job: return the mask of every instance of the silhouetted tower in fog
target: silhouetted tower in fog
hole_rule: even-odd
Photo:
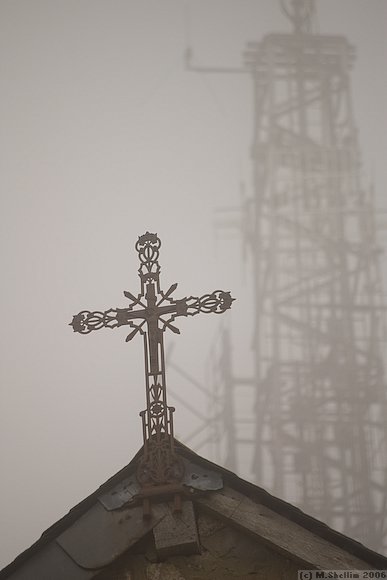
[[[303,508],[327,520],[333,525],[376,546],[382,534],[383,502],[385,475],[381,445],[385,444],[385,389],[381,345],[385,333],[382,286],[375,226],[375,210],[372,192],[362,188],[360,158],[351,100],[350,71],[354,56],[354,50],[343,37],[312,34],[312,2],[298,1],[283,7],[293,24],[293,34],[269,34],[259,44],[249,44],[244,61],[252,74],[254,85],[255,122],[252,154],[254,166],[254,217],[249,234],[254,266],[256,305],[255,349],[258,408],[264,409],[256,426],[257,447],[254,468],[255,477],[269,476],[272,490],[281,495],[292,495]]]
[[[361,177],[361,161],[352,108],[350,73],[355,51],[343,36],[314,34],[314,2],[305,0],[289,0],[280,4],[293,26],[292,32],[267,34],[261,42],[248,44],[244,59],[245,70],[252,75],[254,95],[254,134],[251,154],[254,168],[253,196],[242,207],[242,232],[249,249],[252,267],[255,299],[253,345],[255,369],[252,381],[256,393],[255,424],[248,437],[240,438],[236,429],[235,441],[253,445],[253,476],[256,481],[333,526],[377,549],[387,549],[385,524],[386,490],[386,387],[382,349],[386,331],[379,248],[376,241],[375,208],[372,190],[363,188]],[[234,383],[234,401],[238,398],[238,385]],[[212,73],[223,69],[206,69]]]

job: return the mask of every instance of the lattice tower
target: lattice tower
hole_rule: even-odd
[[[254,378],[240,382],[233,377],[229,355],[223,353],[223,371],[218,364],[218,378],[223,386],[228,429],[224,431],[232,468],[237,468],[235,457],[244,455],[244,446],[253,454],[252,476],[255,481],[345,533],[379,550],[387,550],[386,509],[387,408],[383,353],[386,336],[385,304],[376,223],[376,207],[372,189],[362,187],[361,159],[352,105],[350,75],[355,55],[353,48],[344,37],[314,33],[315,6],[311,0],[294,0],[280,4],[294,26],[291,33],[266,35],[260,43],[249,43],[244,56],[244,68],[252,75],[254,100],[254,135],[251,153],[253,166],[253,197],[244,202],[239,222],[252,265],[255,302],[253,320]],[[237,407],[241,392],[238,386],[254,384],[253,422],[241,420]],[[197,67],[200,72],[240,72],[235,70]]]
[[[256,303],[254,351],[256,367],[258,417],[255,434],[256,445],[253,471],[256,479],[269,486],[275,494],[293,499],[304,509],[354,537],[380,548],[386,491],[385,441],[386,391],[382,347],[385,337],[385,316],[379,248],[377,244],[373,192],[362,187],[360,155],[352,108],[350,72],[355,52],[344,37],[311,34],[312,3],[293,2],[291,16],[295,27],[291,34],[269,34],[260,43],[248,45],[244,61],[253,78],[255,115],[252,154],[254,170],[253,218],[246,234],[251,243]]]

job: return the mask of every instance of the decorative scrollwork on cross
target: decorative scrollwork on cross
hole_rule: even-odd
[[[153,280],[159,282],[160,267],[158,262],[159,254],[159,250],[161,246],[161,242],[157,235],[148,232],[141,236],[140,236],[135,246],[136,250],[137,250],[140,262],[139,274],[143,285]]]
[[[176,333],[181,333],[173,323],[178,316],[193,316],[200,313],[212,313],[221,314],[231,307],[233,299],[230,293],[218,290],[200,297],[191,297],[174,300],[172,296],[178,285],[174,284],[164,293],[160,288],[160,266],[158,261],[161,242],[157,234],[147,232],[138,238],[135,247],[138,253],[140,264],[138,272],[141,282],[141,290],[137,297],[125,290],[123,295],[131,301],[126,308],[111,308],[105,311],[92,311],[84,310],[74,316],[70,324],[75,332],[86,334],[104,327],[109,328],[128,326],[133,329],[125,340],[130,341],[138,332],[143,336],[145,357],[146,399],[146,409],[140,413],[142,418],[144,445],[143,455],[138,466],[137,477],[143,488],[171,484],[181,481],[184,474],[183,463],[174,448],[173,416],[174,408],[167,405],[164,349],[163,338],[164,331],[168,329]]]
[[[103,327],[114,328],[118,326],[117,311],[116,309],[111,309],[105,312],[97,311],[91,312],[86,310],[81,312],[73,317],[72,325],[75,332],[78,332],[82,334],[88,334],[94,330],[97,330]]]
[[[218,290],[210,294],[206,294],[201,297],[191,297],[187,299],[188,314],[194,315],[200,312],[205,313],[212,313],[221,314],[231,307],[233,299],[231,296],[230,292],[226,292]]]

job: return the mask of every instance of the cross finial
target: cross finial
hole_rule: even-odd
[[[164,293],[160,286],[160,266],[158,261],[161,242],[157,234],[147,232],[139,237],[135,247],[138,253],[140,264],[138,271],[141,283],[140,293],[136,296],[125,290],[123,295],[131,301],[126,308],[118,308],[92,312],[85,310],[74,316],[70,324],[75,332],[85,334],[104,327],[113,328],[125,325],[133,329],[125,339],[129,342],[138,332],[143,336],[145,357],[146,401],[146,409],[140,413],[143,424],[144,452],[137,471],[137,477],[142,487],[168,485],[180,481],[183,475],[183,465],[174,448],[173,427],[173,414],[174,408],[167,405],[166,379],[163,336],[165,329],[180,333],[179,329],[173,324],[178,316],[193,316],[199,313],[222,313],[231,307],[233,299],[230,293],[218,290],[200,297],[191,296],[176,300],[172,296],[178,284],[174,284]]]

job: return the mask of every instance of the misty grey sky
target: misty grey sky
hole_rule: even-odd
[[[249,146],[251,141],[251,89],[249,76],[203,76],[185,71],[183,55],[189,38],[197,64],[240,65],[245,44],[273,31],[290,30],[275,0],[3,0],[0,4],[0,137],[2,307],[0,418],[1,472],[0,569],[41,535],[44,530],[129,461],[141,445],[141,427],[138,413],[144,406],[143,356],[141,339],[125,345],[125,330],[101,331],[86,337],[74,335],[68,325],[73,314],[84,308],[99,309],[126,305],[122,290],[138,291],[137,257],[133,246],[139,234],[155,230],[162,239],[161,260],[163,288],[179,281],[176,297],[223,288],[238,298],[229,314],[238,343],[234,350],[237,368],[249,372],[251,332],[248,307],[251,302],[248,269],[244,272],[238,241],[214,236],[214,209],[237,204],[241,179],[251,193]],[[319,31],[345,35],[358,49],[353,76],[353,98],[364,162],[364,183],[374,180],[380,203],[385,206],[387,131],[386,113],[387,5],[386,0],[319,0]],[[182,336],[167,335],[166,344],[173,347],[173,359],[201,383],[206,382],[205,361],[220,324],[215,316],[179,321]],[[205,402],[179,374],[170,368],[167,383],[205,415]],[[176,402],[176,434],[182,439],[198,423]]]

